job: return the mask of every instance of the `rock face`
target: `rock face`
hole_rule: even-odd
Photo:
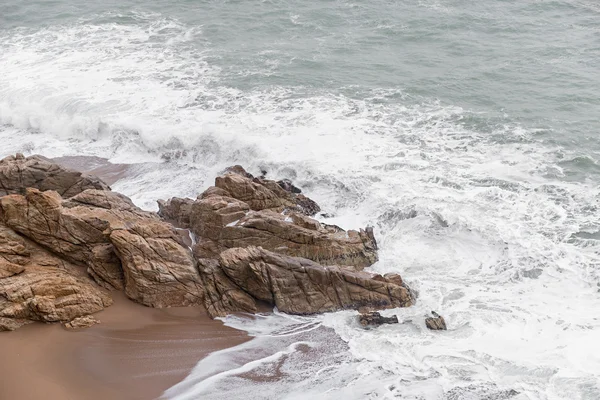
[[[181,239],[172,226],[162,221],[154,214],[143,211],[134,206],[128,198],[117,193],[97,190],[87,190],[67,200],[62,200],[56,192],[42,192],[36,189],[27,189],[25,195],[11,195],[0,198],[0,207],[4,223],[9,227],[45,247],[69,261],[87,266],[89,274],[102,286],[115,289],[124,289],[129,298],[146,305],[154,307],[181,306],[201,303],[202,291],[198,285],[200,278],[189,249],[181,243]]]
[[[109,186],[96,177],[86,175],[79,172],[64,168],[54,163],[50,160],[40,155],[35,155],[25,158],[21,153],[14,156],[8,156],[0,161],[0,196],[11,194],[23,194],[26,188],[36,188],[44,191],[49,190],[53,190],[59,193],[62,197],[67,198],[75,195],[87,189],[91,189],[110,190]]]
[[[307,258],[323,265],[349,265],[361,269],[371,265],[377,261],[377,245],[371,228],[347,232],[336,226],[322,224],[308,216],[313,214],[319,208],[313,201],[297,193],[298,189],[288,181],[277,182],[253,177],[237,165],[222,176],[216,178],[215,186],[206,190],[196,201],[174,198],[166,202],[159,202],[160,214],[186,228],[190,228],[197,237],[198,244],[194,247],[194,253],[197,258],[216,258],[225,249],[252,246],[260,246],[268,250],[290,256]]]
[[[363,327],[372,326],[378,326],[384,324],[394,324],[399,322],[397,316],[387,317],[381,316],[381,314],[377,312],[369,312],[367,313],[363,313],[359,315],[359,322]]]
[[[427,328],[431,330],[447,330],[447,327],[444,318],[435,312],[433,310],[432,313],[433,317],[429,317],[425,320]]]
[[[98,179],[65,169],[40,156],[25,157],[18,155],[0,160],[0,330],[12,330],[32,321],[61,322],[68,329],[80,329],[98,322],[92,315],[113,303],[106,290],[123,290],[130,299],[151,307],[204,305],[213,318],[235,312],[255,312],[264,304],[277,307],[280,311],[300,315],[366,307],[370,310],[409,306],[415,301],[400,276],[395,274],[380,275],[359,271],[377,261],[377,245],[371,228],[346,231],[336,226],[322,224],[310,217],[321,209],[288,180],[276,181],[254,177],[239,166],[232,167],[195,200],[175,198],[159,202],[159,215],[139,209],[126,196],[113,192]],[[392,323],[392,319],[373,313],[362,317],[366,324]],[[171,223],[189,230],[178,230]]]
[[[86,316],[99,311],[112,304],[112,299],[95,285],[78,267],[59,258],[0,224],[0,330],[13,330],[23,325],[34,321],[67,323],[78,317]]]
[[[205,300],[208,311],[214,316],[221,316],[231,312],[242,311],[255,312],[257,300],[276,306],[281,311],[292,314],[311,314],[365,306],[380,308],[403,307],[410,306],[413,300],[408,289],[402,284],[398,284],[397,275],[390,277],[355,271],[352,267],[323,266],[307,259],[285,256],[252,246],[245,248],[232,248],[221,253],[218,260],[199,260],[206,281],[213,282],[212,286],[205,286],[206,294]]]

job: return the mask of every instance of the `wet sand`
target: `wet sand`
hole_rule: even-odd
[[[122,293],[113,293],[114,305],[95,315],[102,323],[87,329],[73,332],[65,330],[61,325],[34,323],[12,332],[0,332],[0,352],[2,359],[0,366],[0,399],[35,400],[39,399],[74,400],[104,400],[108,399],[147,400],[160,397],[164,391],[184,378],[200,359],[214,351],[243,343],[249,339],[246,333],[226,327],[219,321],[211,320],[201,308],[184,308],[154,309],[141,306],[126,299]]]
[[[165,390],[182,380],[200,360],[211,352],[243,343],[249,339],[246,333],[226,327],[219,321],[211,320],[202,308],[184,308],[154,309],[142,306],[129,300],[121,292],[110,292],[115,303],[105,310],[93,315],[102,323],[90,328],[73,332],[65,330],[60,324],[48,324],[36,323],[25,326],[13,332],[0,332],[0,400],[147,400],[159,398]],[[72,156],[53,159],[63,166],[98,176],[110,185],[127,176],[134,166],[125,164],[112,164],[102,157]]]

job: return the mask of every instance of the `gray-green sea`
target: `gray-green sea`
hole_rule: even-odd
[[[0,0],[0,157],[17,152],[50,156],[83,155],[104,157],[115,163],[135,163],[131,173],[113,186],[144,208],[156,209],[156,199],[177,196],[197,197],[227,165],[242,164],[251,172],[266,170],[269,176],[292,179],[327,212],[319,220],[353,229],[373,224],[380,249],[380,260],[371,271],[400,273],[419,294],[415,307],[385,311],[399,316],[401,324],[366,331],[356,323],[354,310],[313,317],[296,317],[278,313],[257,318],[227,317],[226,324],[250,331],[255,340],[203,359],[184,381],[165,394],[172,399],[306,399],[515,400],[600,399],[600,135],[600,4],[590,0],[454,0],[158,1]],[[442,333],[427,331],[423,319],[431,309],[445,316],[450,330]]]

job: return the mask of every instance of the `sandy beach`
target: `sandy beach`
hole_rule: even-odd
[[[195,307],[180,307],[160,309],[149,308],[130,301],[120,292],[112,291],[111,295],[115,304],[94,316],[102,322],[90,328],[78,331],[68,331],[59,324],[32,323],[15,331],[0,333],[0,352],[2,359],[0,366],[0,400],[36,400],[40,399],[73,400],[147,400],[159,398],[165,390],[182,380],[200,359],[212,352],[239,344],[250,339],[246,333],[224,326],[221,321],[210,319],[203,308]],[[130,166],[126,164],[112,164],[105,159],[97,157],[76,156],[54,159],[64,166],[98,176],[110,184],[126,176]]]
[[[41,399],[73,400],[90,399],[109,399],[146,400],[159,398],[166,389],[183,379],[199,360],[214,351],[239,344],[249,339],[246,333],[226,327],[219,321],[211,320],[201,308],[152,309],[129,301],[122,293],[113,292],[114,304],[96,316],[102,323],[88,329],[74,332],[68,331],[58,324],[33,323],[13,332],[0,332],[0,353],[3,359],[0,368],[1,383],[0,388],[0,399],[36,400]]]

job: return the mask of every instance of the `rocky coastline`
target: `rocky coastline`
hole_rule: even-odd
[[[132,301],[154,308],[190,306],[203,307],[212,318],[238,312],[255,312],[266,305],[287,313],[303,315],[346,309],[379,309],[411,306],[415,300],[408,287],[398,274],[377,275],[362,270],[377,261],[377,245],[371,228],[346,231],[336,226],[323,224],[312,218],[321,208],[290,181],[277,181],[252,176],[240,166],[230,167],[196,199],[173,198],[159,203],[159,213],[148,212],[137,207],[124,195],[114,192],[100,178],[62,167],[51,160],[38,155],[28,157],[18,154],[0,160],[0,330],[14,330],[31,322],[61,323],[68,329],[78,329],[93,325],[102,320],[101,314],[92,316],[113,304],[111,293],[122,291]]]

